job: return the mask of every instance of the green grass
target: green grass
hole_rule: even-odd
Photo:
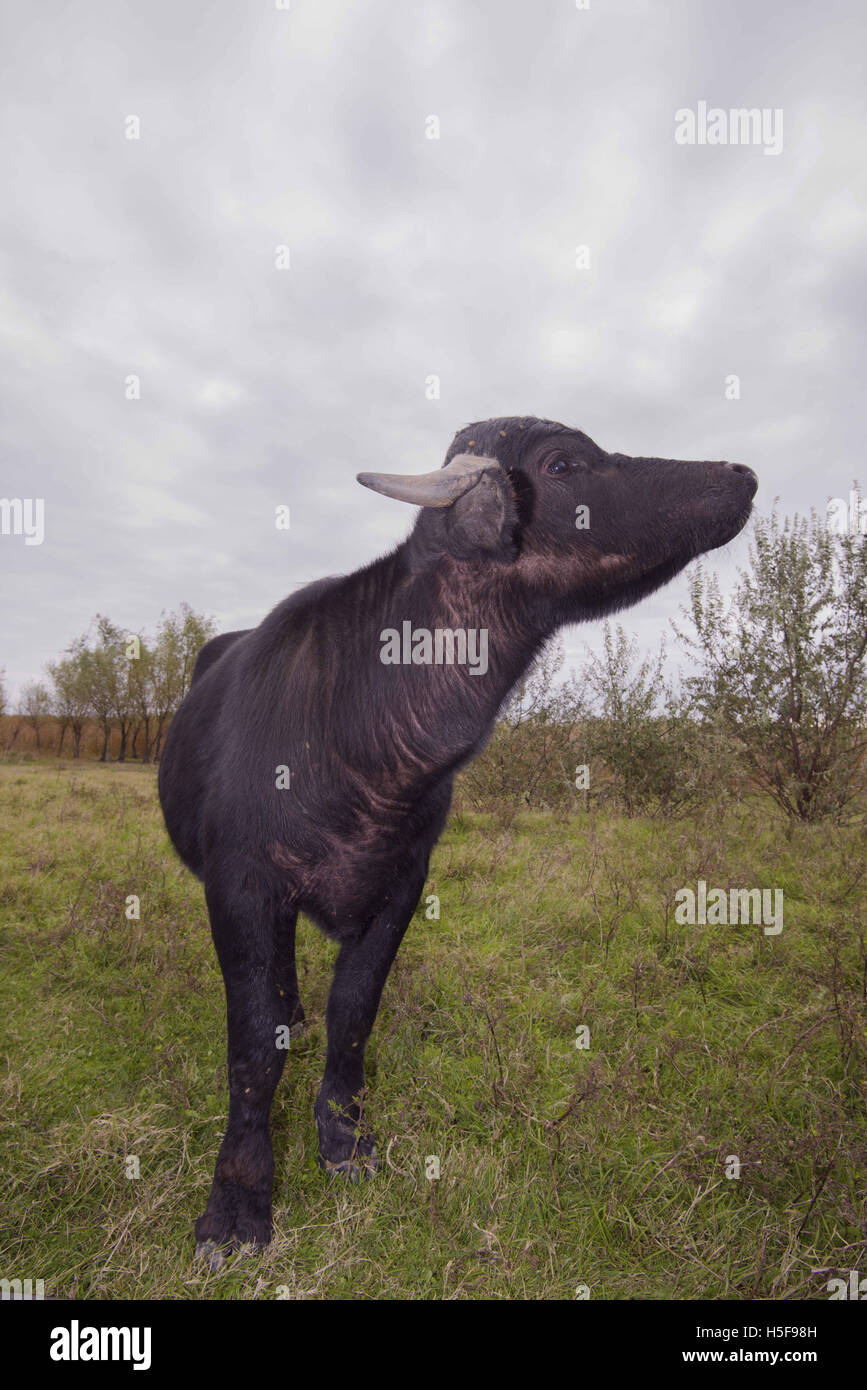
[[[867,1265],[867,1173],[865,1006],[867,911],[863,830],[784,826],[766,803],[718,804],[687,823],[529,814],[506,829],[487,817],[455,815],[434,857],[427,892],[440,896],[441,918],[429,922],[423,901],[393,970],[369,1049],[367,1108],[386,1162],[377,1180],[357,1188],[329,1182],[319,1171],[312,1108],[324,1053],[324,1010],[334,950],[308,922],[299,931],[299,976],[310,1028],[293,1043],[272,1114],[276,1161],[274,1241],[262,1257],[237,1257],[213,1275],[192,1262],[192,1223],[204,1207],[226,1108],[224,1002],[200,886],[175,860],[162,826],[152,768],[30,762],[0,764],[0,1016],[2,1020],[2,1277],[43,1278],[47,1294],[96,1298],[573,1298],[579,1284],[601,1299],[826,1298],[826,1279]],[[758,927],[685,927],[674,924],[673,893],[703,877],[710,885],[784,888],[784,932],[767,938]],[[440,1181],[425,1178],[427,1155],[440,1158]],[[591,1029],[588,1051],[574,1046],[579,1023]],[[141,898],[140,921],[124,915],[131,894]],[[728,1155],[741,1159],[740,1179],[724,1176]],[[130,1158],[138,1158],[140,1177],[125,1175]]]

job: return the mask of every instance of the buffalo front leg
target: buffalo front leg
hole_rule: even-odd
[[[295,948],[297,916],[297,911],[288,907],[281,907],[278,918],[275,948],[275,969],[278,988],[285,999],[288,1010],[292,1036],[303,1031],[306,1016],[301,1002],[297,974]]]
[[[270,1132],[270,1107],[284,1064],[291,1022],[297,1021],[299,1004],[293,959],[287,954],[287,926],[294,932],[294,913],[290,920],[265,893],[242,889],[228,895],[221,887],[205,885],[213,936],[223,975],[227,1001],[229,1116],[218,1157],[206,1210],[196,1223],[196,1254],[218,1269],[226,1255],[248,1243],[260,1248],[269,1242],[272,1232],[273,1153]]]
[[[375,917],[363,935],[344,944],[338,956],[327,1006],[327,1054],[325,1070],[314,1108],[318,1128],[321,1166],[332,1175],[342,1173],[354,1181],[373,1172],[378,1166],[373,1135],[359,1132],[365,1079],[364,1064],[365,1049],[377,1012],[384,985],[421,891],[423,879],[414,894],[409,893],[399,906],[393,903],[388,912]]]

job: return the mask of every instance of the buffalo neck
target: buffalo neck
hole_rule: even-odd
[[[407,544],[340,582],[329,596],[328,608],[339,622],[344,648],[332,688],[335,705],[333,726],[352,760],[403,762],[412,781],[448,771],[466,759],[486,741],[504,701],[531,664],[550,632],[508,566],[460,563],[447,554],[418,557]],[[338,711],[353,710],[349,723]],[[376,718],[365,719],[363,711],[376,711]],[[361,749],[361,735],[367,738],[366,752]]]

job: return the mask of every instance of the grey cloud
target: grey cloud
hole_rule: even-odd
[[[227,628],[254,621],[297,583],[363,563],[404,536],[411,514],[393,502],[360,495],[355,472],[434,467],[460,424],[493,414],[532,413],[563,419],[622,452],[743,459],[761,474],[760,504],[809,509],[862,475],[858,352],[864,318],[863,88],[854,55],[864,47],[864,17],[853,3],[596,3],[587,12],[562,4],[294,0],[288,13],[263,6],[106,3],[5,10],[0,219],[3,494],[45,496],[47,537],[37,552],[0,540],[4,617],[0,662],[14,683],[29,679],[101,610],[138,629],[184,598]],[[784,107],[786,141],[778,159],[753,148],[676,147],[673,112],[703,99],[724,106]],[[686,595],[683,578],[625,619],[651,645]],[[746,553],[746,539],[712,558],[727,583]],[[591,628],[566,635],[571,659],[599,635]],[[292,531],[274,532],[273,507],[291,504]],[[141,375],[141,401],[123,399],[127,374]],[[740,375],[741,400],[724,400],[723,379]],[[142,140],[124,140],[123,120],[140,116]],[[275,246],[290,245],[291,270],[274,269]],[[424,377],[441,376],[441,399],[425,400]],[[591,270],[575,270],[577,244],[590,245]],[[439,116],[441,140],[425,140],[425,118]]]

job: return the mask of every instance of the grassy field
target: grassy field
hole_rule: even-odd
[[[865,1046],[867,899],[863,830],[784,826],[767,803],[721,803],[685,823],[623,819],[609,814],[527,815],[506,828],[482,817],[454,816],[435,854],[427,890],[442,902],[439,921],[418,913],[391,976],[369,1050],[369,1112],[386,1162],[377,1180],[360,1186],[337,1185],[319,1172],[312,1107],[324,1055],[324,1009],[334,949],[308,922],[299,931],[299,976],[310,1027],[292,1046],[273,1112],[276,1238],[262,1257],[237,1257],[214,1275],[193,1264],[192,1220],[203,1210],[227,1102],[223,995],[199,884],[177,863],[161,824],[153,768],[7,761],[0,768],[0,1016],[2,1020],[2,1221],[0,1277],[45,1279],[46,1295],[98,1298],[573,1298],[582,1284],[594,1299],[825,1299],[828,1278],[867,1268],[867,1052]],[[673,894],[701,877],[711,886],[783,888],[786,920],[780,936],[765,936],[760,926],[677,926]],[[440,1159],[440,1181],[424,1176],[429,1155]],[[140,920],[124,915],[131,894],[141,898]],[[574,1046],[581,1024],[590,1029],[590,1047]]]

